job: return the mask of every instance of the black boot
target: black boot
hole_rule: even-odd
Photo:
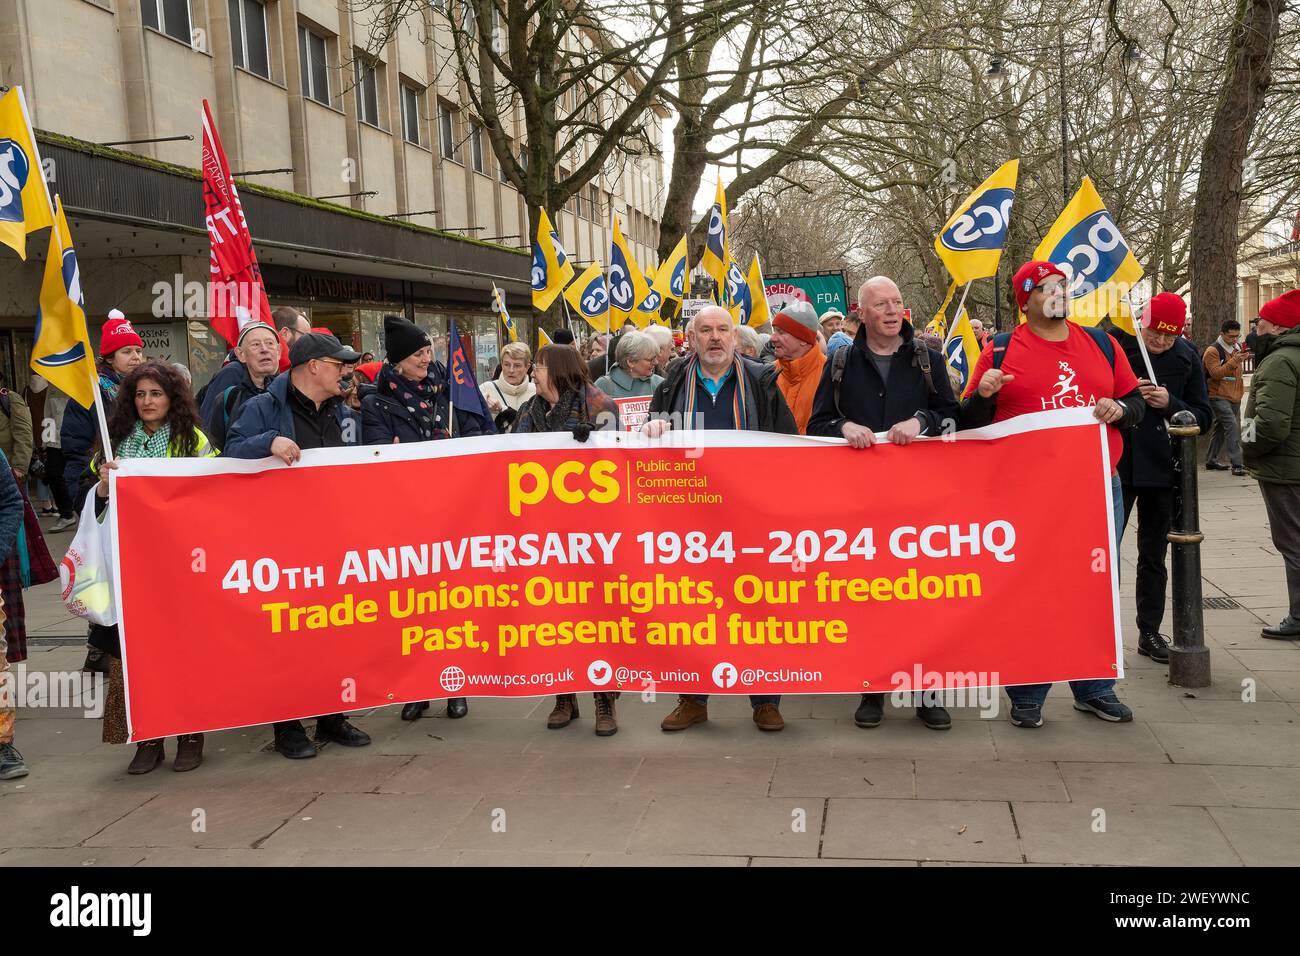
[[[409,703],[403,706],[400,716],[401,720],[406,721],[413,721],[419,719],[424,712],[427,711],[430,705],[427,701]]]
[[[305,759],[317,756],[318,751],[316,746],[309,740],[300,722],[296,721],[289,721],[274,724],[274,748],[277,752],[290,759]]]
[[[337,714],[317,718],[315,737],[317,741],[329,741],[350,747],[361,747],[371,744],[371,737],[363,731],[350,724],[345,715]]]
[[[1138,649],[1139,655],[1146,656],[1156,663],[1167,664],[1169,660],[1168,640],[1165,636],[1155,632],[1143,632],[1139,634]]]
[[[860,703],[854,715],[855,725],[862,728],[872,728],[878,726],[883,721],[883,701],[884,695],[879,693],[873,694],[862,694]]]
[[[465,717],[468,712],[467,698],[450,698],[447,700],[446,717],[454,719],[459,719]]]

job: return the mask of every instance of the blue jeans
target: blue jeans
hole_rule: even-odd
[[[1014,706],[1035,705],[1041,707],[1045,701],[1052,684],[1042,684],[1009,686],[1005,689]],[[1092,679],[1068,682],[1076,700],[1085,701],[1112,694],[1116,681],[1112,679]],[[1114,558],[1119,561],[1119,543],[1122,539],[1125,522],[1122,487],[1118,475],[1112,475],[1111,481],[1116,541]]]
[[[754,695],[750,695],[751,706],[755,709],[765,704],[779,705],[781,699],[781,695],[770,696]],[[707,704],[710,695],[695,695],[695,699],[702,704]]]

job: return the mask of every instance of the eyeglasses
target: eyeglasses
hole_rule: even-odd
[[[316,360],[340,369],[340,373],[343,368],[345,363],[337,360],[325,358],[321,358]]]

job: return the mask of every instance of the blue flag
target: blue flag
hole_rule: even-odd
[[[478,416],[482,421],[484,434],[496,434],[493,417],[489,412],[477,384],[473,370],[468,360],[458,333],[454,318],[450,323],[449,338],[449,397],[454,409],[452,418],[454,426],[455,410]]]

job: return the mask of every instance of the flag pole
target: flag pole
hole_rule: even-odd
[[[83,340],[88,348],[87,361],[92,388],[94,404],[106,461],[112,460],[112,450],[103,399],[93,351],[90,347],[90,338],[85,316],[84,303],[81,308],[84,334]],[[58,209],[55,203],[51,200],[51,210],[52,228],[58,240],[60,256],[64,253],[63,238],[59,233]],[[32,140],[34,145],[36,140],[33,133]],[[71,243],[70,226],[68,238]]]
[[[971,284],[969,280],[964,287],[955,312],[954,313],[953,321],[944,342],[945,349],[955,333],[959,318]]]
[[[1140,323],[1140,317],[1134,316],[1134,335],[1137,340],[1140,352],[1143,358],[1150,381],[1153,386],[1158,385],[1149,354],[1142,335],[1142,331]]]

